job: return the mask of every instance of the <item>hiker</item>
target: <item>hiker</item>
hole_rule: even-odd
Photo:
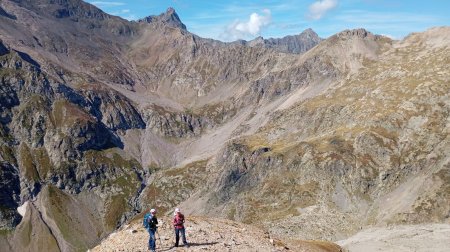
[[[144,227],[146,228],[149,233],[149,240],[148,249],[154,252],[156,251],[156,238],[155,234],[157,230],[157,226],[158,222],[156,215],[156,211],[155,209],[151,209],[150,212],[145,214],[143,222]]]
[[[181,233],[183,243],[185,247],[188,247],[188,244],[186,240],[185,233],[185,229],[184,225],[185,219],[183,214],[181,213],[179,208],[176,208],[174,213],[173,226],[174,224],[176,242],[175,243],[175,247],[177,247],[179,246],[179,242],[180,234]]]

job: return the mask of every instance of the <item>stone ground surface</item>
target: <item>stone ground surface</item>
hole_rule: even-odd
[[[383,228],[372,228],[364,230],[345,240],[336,242],[345,249],[351,252],[363,251],[366,252],[382,251],[403,252],[411,251],[420,252],[426,252],[430,251],[437,252],[443,252],[450,251],[450,224],[428,224],[424,225],[407,225]]]
[[[338,251],[342,251],[340,247],[335,244],[329,242],[315,241],[304,241],[296,240],[284,241],[277,239],[271,238],[268,233],[260,229],[247,225],[227,220],[211,218],[197,217],[188,217],[186,223],[187,239],[190,245],[188,248],[180,247],[174,249],[174,237],[172,228],[170,224],[170,220],[166,218],[161,218],[157,238],[157,251],[301,251],[310,252],[327,251],[331,252]],[[89,251],[91,252],[122,251],[132,252],[130,251],[147,251],[148,234],[139,221],[134,222],[125,226],[105,239],[100,245]]]

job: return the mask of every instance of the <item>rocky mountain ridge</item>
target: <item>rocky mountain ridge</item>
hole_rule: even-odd
[[[107,14],[93,6],[78,0],[8,1],[0,1],[0,145],[1,182],[0,187],[0,247],[15,251],[31,251],[35,248],[50,251],[79,251],[91,248],[141,211],[155,206],[163,212],[177,205],[183,206],[187,213],[225,218],[258,226],[277,238],[293,237],[334,240],[346,238],[365,226],[404,223],[448,222],[448,105],[449,74],[447,70],[449,27],[435,28],[397,42],[361,29],[344,31],[322,41],[311,31],[304,31],[304,44],[295,41],[271,40],[259,45],[228,43],[201,38],[188,32],[173,9],[140,22],[130,22]],[[16,208],[22,205],[26,210],[21,218]],[[255,224],[255,215],[261,220]]]
[[[250,41],[239,41],[243,44],[253,47],[260,47],[271,48],[281,52],[287,53],[291,53],[300,54],[305,52],[312,48],[323,40],[310,28],[305,30],[301,33],[297,35],[291,36],[286,36],[282,38],[271,38],[265,39],[262,37],[258,37]]]

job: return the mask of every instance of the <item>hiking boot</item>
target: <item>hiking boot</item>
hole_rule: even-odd
[[[189,246],[187,242],[186,244],[185,242],[184,247],[188,248]]]

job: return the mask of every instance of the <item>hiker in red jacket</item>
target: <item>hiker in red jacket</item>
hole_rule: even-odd
[[[174,215],[173,224],[175,230],[175,234],[176,238],[175,247],[178,247],[179,245],[179,238],[180,232],[182,237],[182,238],[184,246],[188,248],[188,244],[186,240],[185,233],[185,229],[184,225],[185,219],[183,214],[181,213],[179,208],[176,208],[175,211]]]

